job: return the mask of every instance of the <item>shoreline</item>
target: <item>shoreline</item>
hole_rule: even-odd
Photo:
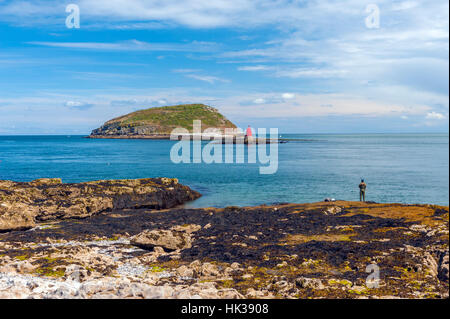
[[[206,136],[202,135],[197,139],[202,141],[206,141],[219,142],[216,140],[220,139],[222,144],[266,144],[277,143],[282,144],[286,143],[290,141],[312,141],[305,139],[291,139],[293,140],[279,138],[275,139],[267,138],[252,138],[250,142],[247,137],[227,136],[212,136],[208,135]],[[161,134],[159,135],[109,135],[111,136],[103,135],[95,135],[83,136],[83,138],[94,139],[132,139],[155,140],[165,140],[180,141],[187,136],[178,136],[178,139],[172,139],[170,134]],[[188,136],[189,141],[195,140],[195,138],[192,134]]]
[[[83,138],[92,139],[144,139],[165,140],[169,140],[171,135],[167,134],[163,134],[161,135],[147,135],[149,136],[143,135],[125,135],[127,136],[117,135],[106,136],[102,135],[95,135],[83,136]]]
[[[0,297],[7,298],[296,298],[448,298],[448,228],[449,206],[427,205],[386,204],[343,201],[298,204],[284,203],[244,207],[230,206],[223,208],[185,208],[180,205],[202,196],[174,179],[154,179],[98,181],[63,185],[59,179],[42,179],[27,183],[0,181],[0,224],[7,225],[7,218],[13,219],[15,228],[0,233]],[[366,267],[372,264],[380,268],[379,288],[368,288]],[[18,213],[23,215],[22,221],[33,222],[17,229]]]

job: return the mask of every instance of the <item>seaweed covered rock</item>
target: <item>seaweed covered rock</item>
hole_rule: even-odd
[[[446,251],[442,251],[442,252],[439,259],[438,278],[442,281],[448,282],[449,280],[449,252],[447,249]]]
[[[239,298],[339,298],[343,299],[364,298],[398,298],[431,299],[448,298],[449,290],[448,271],[449,207],[429,205],[385,204],[337,201],[306,204],[280,204],[249,207],[207,208],[190,209],[181,207],[161,210],[145,209],[126,209],[100,214],[81,220],[70,219],[41,223],[31,231],[19,231],[0,233],[0,296],[7,298]],[[70,290],[65,290],[66,284],[70,284]],[[341,207],[339,213],[333,207]]]
[[[161,178],[147,179],[125,180],[104,180],[73,184],[63,184],[60,179],[41,179],[29,182],[0,181],[0,231],[21,230],[34,227],[36,222],[74,218],[85,218],[99,213],[116,209],[139,208],[164,209],[174,207],[188,201],[198,198],[200,194],[183,185],[179,184],[177,179]]]

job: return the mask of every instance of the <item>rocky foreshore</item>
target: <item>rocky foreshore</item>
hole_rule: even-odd
[[[3,231],[0,235],[0,298],[449,298],[449,207],[422,205],[382,204],[338,201],[307,204],[279,204],[268,206],[189,209],[176,206],[201,195],[171,179],[148,179],[144,180],[108,181],[62,185],[59,180],[42,180],[29,183],[0,182],[0,224]],[[374,269],[379,269],[379,281],[373,275]]]
[[[44,178],[29,182],[0,181],[0,231],[19,230],[29,229],[35,226],[37,222],[74,218],[85,218],[103,212],[128,208],[152,208],[157,209],[174,207],[183,203],[200,197],[199,193],[186,186],[179,184],[177,179],[161,178],[155,178],[131,180],[104,180],[74,184],[64,184],[59,178]]]

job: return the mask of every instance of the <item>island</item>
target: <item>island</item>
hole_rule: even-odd
[[[226,128],[235,130],[237,127],[216,109],[210,106],[202,104],[187,104],[183,105],[156,107],[141,110],[118,117],[108,121],[99,128],[93,130],[89,138],[96,138],[139,139],[169,139],[172,131],[177,128],[183,128],[193,133],[193,124],[195,120],[201,120],[202,130],[210,128],[216,129],[216,134],[224,134]]]
[[[242,130],[229,120],[216,109],[210,106],[202,104],[186,104],[170,106],[155,107],[137,111],[112,119],[103,124],[100,128],[95,129],[85,138],[102,139],[171,139],[175,140],[188,139],[190,140],[197,139],[209,141],[213,140],[225,144],[256,144],[287,143],[286,139],[259,137],[251,138],[247,138]],[[201,121],[201,127],[194,128],[195,121]],[[174,133],[175,128],[185,130],[184,133]]]

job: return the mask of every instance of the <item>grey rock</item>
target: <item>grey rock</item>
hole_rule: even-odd
[[[146,230],[132,237],[130,242],[131,244],[144,249],[152,249],[158,246],[168,250],[174,250],[190,248],[191,246],[191,237],[189,233],[172,230]]]
[[[325,287],[320,279],[314,278],[300,277],[296,279],[296,283],[298,287],[302,288],[319,289],[324,289]]]

